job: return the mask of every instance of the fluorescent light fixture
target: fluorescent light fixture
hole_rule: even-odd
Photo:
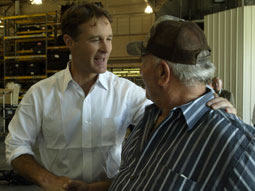
[[[0,28],[4,28],[4,25],[0,25]]]
[[[30,0],[31,2],[31,4],[39,5],[42,4],[42,0]]]
[[[153,11],[150,5],[147,4],[147,5],[144,11],[146,14],[150,14],[154,12]]]

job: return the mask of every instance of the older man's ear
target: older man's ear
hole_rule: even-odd
[[[158,80],[158,84],[162,87],[166,87],[171,77],[171,72],[169,67],[167,63],[167,61],[166,63],[163,59],[157,66],[156,68],[156,72]]]

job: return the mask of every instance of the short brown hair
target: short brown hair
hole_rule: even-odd
[[[79,28],[80,25],[84,23],[89,21],[94,18],[106,17],[109,21],[109,22],[113,22],[110,15],[106,10],[99,6],[93,3],[86,3],[88,4],[79,5],[75,5],[66,10],[61,20],[61,25],[62,35],[67,34],[71,36],[76,41],[78,37],[81,32]]]

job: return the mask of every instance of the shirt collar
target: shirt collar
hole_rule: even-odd
[[[214,98],[213,92],[211,89],[207,88],[206,89],[206,94],[196,99],[195,100],[181,106],[175,108],[180,108],[186,121],[187,125],[189,130],[191,130],[193,127],[202,116],[210,109],[206,104],[208,101]]]
[[[66,68],[64,72],[64,80],[62,88],[62,92],[64,93],[68,86],[69,82],[73,80],[70,70],[70,61],[69,61]]]
[[[69,82],[73,80],[70,69],[70,63],[71,65],[70,61],[69,61],[66,68],[64,72],[64,80],[62,88],[62,92],[65,92],[66,88],[67,89]],[[109,86],[107,82],[107,72],[104,73],[100,74],[99,75],[99,76],[96,82],[96,84],[97,84],[101,85],[104,89],[108,90],[108,86]]]
[[[108,76],[107,72],[107,70],[105,73],[99,74],[98,78],[96,83],[101,85],[104,89],[108,90],[109,87],[107,86],[109,86],[107,82],[107,74]]]
[[[214,98],[214,92],[212,89],[208,88],[206,88],[206,93],[202,96],[186,104],[173,108],[169,113],[171,112],[178,114],[180,111],[184,117],[189,130],[191,130],[200,118],[210,109],[206,104],[208,101]],[[153,104],[146,107],[145,112],[148,113],[149,111],[154,110],[155,113],[160,112],[160,108],[157,105]]]

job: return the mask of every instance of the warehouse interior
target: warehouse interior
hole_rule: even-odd
[[[74,4],[81,4],[85,2],[95,2],[103,5],[109,12],[112,16],[113,44],[113,49],[108,64],[108,70],[119,76],[126,78],[141,86],[144,86],[140,75],[141,59],[127,54],[126,49],[126,45],[130,42],[144,39],[156,18],[166,14],[171,15],[195,22],[203,29],[208,39],[209,45],[212,50],[212,60],[216,67],[216,75],[223,79],[224,89],[231,91],[235,98],[234,106],[236,107],[238,116],[248,124],[252,124],[252,116],[255,100],[255,0],[128,0],[47,0],[41,0],[41,4],[36,4],[31,0],[0,0],[0,106],[1,110],[0,121],[0,137],[1,141],[0,154],[0,170],[9,169],[4,159],[4,151],[3,140],[8,130],[7,127],[9,122],[14,114],[19,102],[30,87],[37,82],[50,76],[66,67],[66,64],[71,57],[69,52],[62,39],[60,28],[60,22],[61,14],[69,7]],[[151,5],[153,13],[145,13],[145,9],[147,5]],[[20,187],[19,190],[27,190],[27,187]],[[41,189],[31,187],[31,190],[39,190]]]
[[[69,55],[60,36],[61,34],[59,23],[61,14],[65,8],[73,4],[77,4],[85,2],[98,2],[77,0],[72,1],[58,0],[44,0],[38,5],[28,0],[2,0],[0,4],[0,33],[1,37],[0,50],[1,61],[0,64],[1,69],[0,78],[0,87],[5,88],[8,82],[13,82],[21,85],[18,100],[19,102],[28,88],[37,81],[50,76],[64,67],[67,60],[69,60]],[[139,74],[140,61],[138,57],[133,57],[128,55],[125,48],[128,42],[138,40],[143,40],[156,17],[167,14],[196,22],[199,25],[205,30],[206,35],[208,35],[209,28],[205,29],[204,26],[208,27],[210,26],[204,18],[208,15],[224,14],[228,11],[232,11],[245,7],[253,7],[255,0],[194,0],[190,1],[186,0],[134,0],[127,2],[123,0],[103,0],[99,2],[109,11],[113,18],[112,26],[114,35],[113,44],[113,48],[110,59],[108,63],[108,69],[116,74],[127,78],[142,86],[142,81]],[[247,94],[242,91],[236,90],[240,83],[247,84],[246,82],[242,82],[243,76],[238,77],[234,75],[227,75],[228,71],[220,68],[231,66],[231,63],[227,63],[223,53],[222,57],[217,55],[217,62],[214,63],[218,69],[216,75],[221,77],[224,82],[224,88],[233,92],[235,99],[235,105],[238,111],[239,116],[244,119],[246,123],[250,123],[252,110],[253,98],[248,103],[244,97],[254,97],[254,87],[250,84],[250,90]],[[226,45],[222,44],[216,45],[217,40],[208,36],[209,45],[212,47],[221,46],[211,53],[213,54]],[[152,7],[154,13],[148,14],[144,12],[147,5]],[[214,20],[219,27],[218,31],[223,29],[219,26],[225,25]],[[62,59],[61,64],[54,64],[58,59]],[[229,73],[237,73],[235,70]],[[248,22],[246,18],[243,22]],[[244,105],[250,105],[245,108]],[[26,30],[30,30],[27,34]],[[224,59],[223,63],[219,63]],[[34,61],[38,61],[36,65]],[[14,103],[17,103],[16,98]],[[214,55],[212,59],[214,62]]]

